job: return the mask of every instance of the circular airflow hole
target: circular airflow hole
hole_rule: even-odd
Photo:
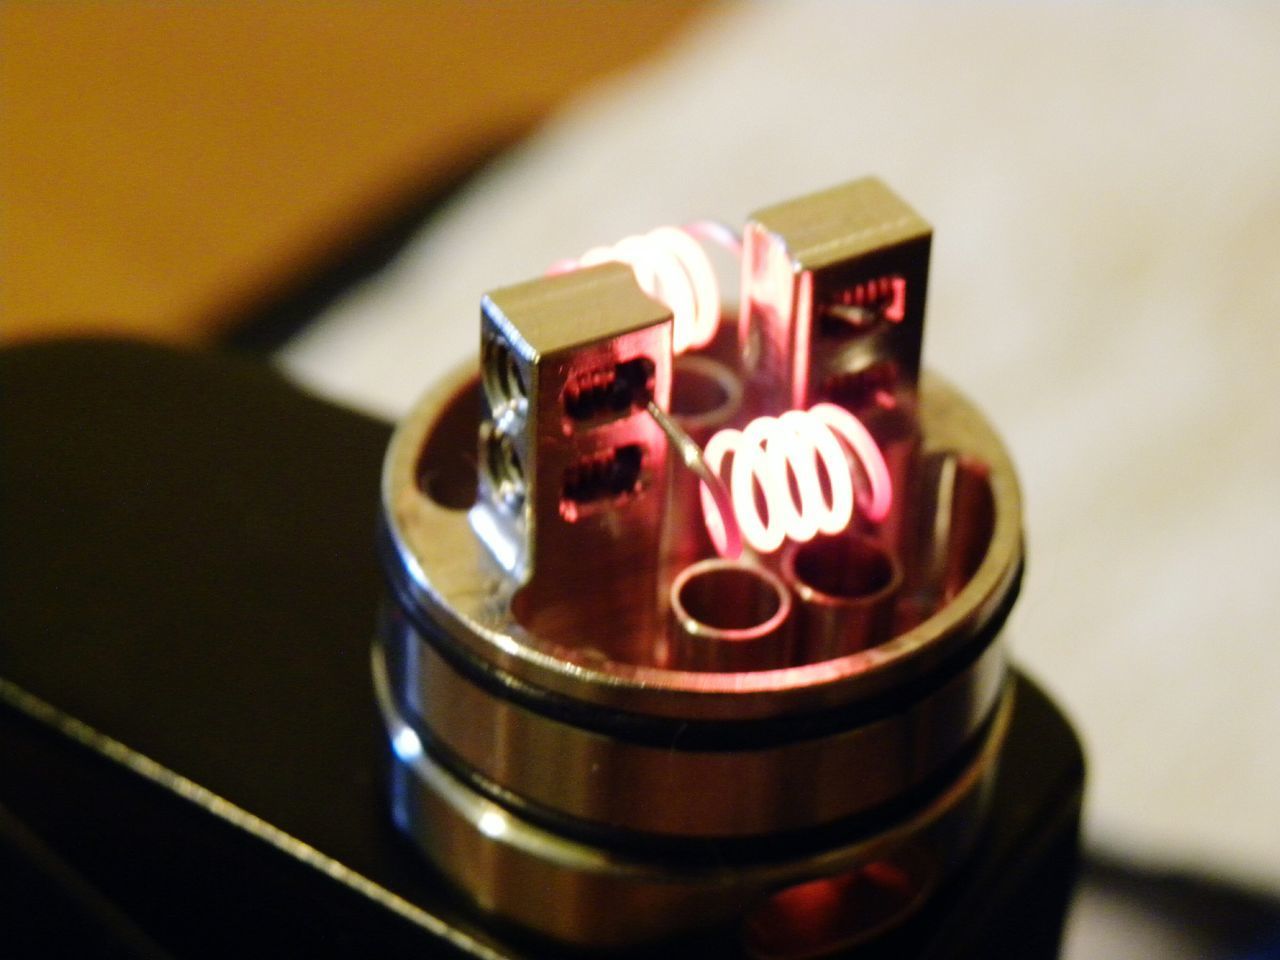
[[[935,887],[938,869],[933,859],[917,849],[908,847],[839,875],[812,880],[780,890],[749,914],[743,926],[743,939],[749,955],[759,960],[810,960],[842,953],[886,934],[915,914]]]
[[[695,356],[677,358],[673,368],[670,412],[687,431],[719,426],[728,421],[740,408],[743,392],[740,380],[727,366],[708,358]]]
[[[672,665],[679,669],[720,672],[741,672],[777,669],[789,665],[792,657],[791,594],[781,580],[766,570],[737,561],[715,559],[696,562],[677,575],[671,587]]]
[[[818,538],[797,548],[791,560],[791,566],[796,582],[830,598],[845,601],[872,600],[897,585],[899,578],[897,565],[887,551],[866,538],[844,535]]]
[[[480,424],[480,385],[473,379],[448,399],[435,425],[429,433],[416,466],[416,476],[419,489],[436,504],[451,510],[465,510],[475,502],[477,477],[477,437]]]

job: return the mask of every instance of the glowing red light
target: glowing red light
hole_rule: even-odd
[[[551,267],[550,274],[609,262],[621,262],[631,267],[641,288],[671,309],[673,316],[673,350],[678,354],[707,345],[715,336],[720,322],[721,302],[719,287],[714,270],[706,252],[693,236],[700,235],[726,244],[737,241],[731,231],[727,231],[727,239],[721,238],[705,220],[684,229],[668,226],[659,227],[644,234],[627,237],[612,246],[591,248],[575,261],[560,261]]]
[[[880,315],[892,323],[901,323],[905,318],[906,296],[906,279],[898,275],[885,275],[855,285],[844,293],[843,302],[856,307],[879,308]]]
[[[876,442],[857,417],[835,404],[819,403],[807,411],[790,411],[779,417],[759,417],[741,431],[726,428],[712,437],[703,454],[710,468],[724,479],[725,458],[732,457],[726,482],[730,490],[735,517],[744,539],[759,553],[775,552],[787,540],[806,543],[819,533],[834,534],[844,531],[853,519],[855,503],[874,521],[884,520],[892,504],[892,486],[887,464]],[[726,548],[724,525],[709,490],[703,485],[701,492],[704,520],[716,550],[723,554]],[[854,492],[850,455],[866,478],[867,491]]]

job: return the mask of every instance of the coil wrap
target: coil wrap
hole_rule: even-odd
[[[608,262],[621,262],[631,267],[638,283],[644,291],[670,308],[673,315],[673,348],[676,355],[705,346],[714,338],[719,326],[721,310],[720,291],[714,268],[698,237],[718,243],[737,253],[741,244],[732,230],[710,221],[701,221],[684,227],[662,226],[645,233],[626,237],[613,245],[594,247],[575,259],[554,264],[549,273],[558,273]]]
[[[855,502],[873,522],[885,518],[892,504],[892,487],[888,467],[878,445],[862,423],[845,409],[830,403],[820,403],[806,411],[789,411],[778,417],[758,417],[743,430],[725,429],[714,435],[703,452],[708,465],[729,487],[736,521],[746,542],[761,554],[778,550],[786,540],[806,542],[818,534],[838,534],[847,528],[854,517]],[[705,483],[701,491],[703,515],[714,546],[723,554],[725,547],[724,522]],[[865,489],[854,490],[853,475],[855,467],[865,480]]]

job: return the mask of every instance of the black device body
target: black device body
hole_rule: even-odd
[[[442,882],[392,827],[384,778],[385,739],[371,693],[368,650],[382,587],[374,552],[378,476],[390,426],[303,394],[258,360],[84,340],[0,352],[0,517],[0,938],[3,956],[103,955],[136,956],[310,955],[563,957],[564,949],[493,923]],[[1055,957],[1074,871],[1084,767],[1077,738],[1060,712],[1030,680],[1018,676],[1015,713],[996,782],[990,822],[971,862],[903,929],[857,957]],[[723,930],[656,949],[659,956],[735,957],[743,952],[735,930]]]

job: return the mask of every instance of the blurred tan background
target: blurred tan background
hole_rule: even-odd
[[[107,330],[173,342],[208,342],[330,265],[409,203],[460,176],[501,146],[531,129],[563,100],[592,80],[648,56],[701,10],[694,2],[590,3],[559,2],[306,4],[273,0],[254,4],[16,3],[0,4],[0,111],[4,116],[0,163],[0,330],[4,340]]]

